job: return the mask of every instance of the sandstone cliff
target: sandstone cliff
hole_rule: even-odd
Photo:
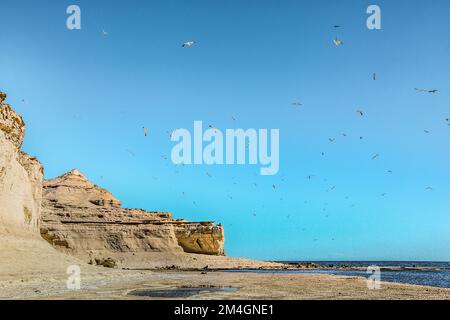
[[[39,228],[42,194],[43,169],[39,161],[20,150],[25,134],[25,125],[22,119],[8,104],[4,103],[7,94],[0,92],[0,279],[5,276],[18,276],[23,281],[25,277],[29,276],[47,274],[58,274],[65,275],[67,266],[81,263],[60,253],[59,253],[40,237]]]
[[[39,161],[23,152],[20,149],[22,145],[25,133],[25,125],[23,119],[16,113],[12,109],[8,104],[3,102],[6,98],[6,94],[0,92],[0,227],[5,228],[12,228],[34,232],[38,231],[41,206],[42,192],[43,169]]]
[[[195,223],[173,218],[171,214],[166,212],[147,212],[142,210],[121,208],[121,202],[105,189],[93,184],[81,173],[77,169],[51,180],[45,181],[43,191],[43,211],[41,231],[42,237],[61,251],[74,255],[95,264],[101,264],[114,265],[119,256],[123,258],[126,252],[130,257],[148,252],[193,253],[212,255],[223,255],[224,236],[222,226],[216,226],[211,222],[203,222]]]

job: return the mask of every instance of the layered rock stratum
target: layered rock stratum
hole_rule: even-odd
[[[43,207],[41,231],[42,237],[61,251],[77,256],[95,264],[114,264],[117,256],[127,253],[130,255],[151,252],[190,253],[213,255],[224,255],[224,231],[220,225],[216,226],[213,222],[188,222],[182,219],[175,219],[169,212],[148,212],[143,210],[122,208],[121,201],[116,198],[108,191],[92,183],[79,171],[75,169],[59,177],[44,182],[43,191]]]

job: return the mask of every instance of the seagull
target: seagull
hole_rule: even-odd
[[[436,89],[430,90],[418,88],[414,88],[414,90],[421,92],[434,94],[438,92],[438,90]]]
[[[343,45],[343,41],[339,39],[336,37],[333,39],[334,44],[337,46]]]
[[[276,185],[273,184],[272,187],[274,189],[276,189]]]
[[[335,142],[335,138],[329,138],[329,140],[331,143]]]
[[[372,158],[372,160],[374,160],[378,158],[379,156],[379,154],[375,154]]]
[[[364,111],[360,110],[355,111],[358,113],[362,116],[364,116]]]
[[[426,190],[435,190],[431,187],[427,187]]]
[[[375,72],[374,74],[373,72],[372,78],[375,82],[377,76]]]
[[[341,28],[341,26],[339,25],[334,25],[333,28]]]
[[[142,127],[144,132],[144,136],[147,137],[148,135],[148,129],[146,127]]]
[[[424,130],[425,133],[428,134],[431,132],[428,130]]]
[[[193,46],[196,42],[194,41],[186,41],[188,42],[184,42],[182,45],[182,47],[189,47]]]
[[[293,102],[292,105],[296,107],[302,106],[303,105],[299,102]]]

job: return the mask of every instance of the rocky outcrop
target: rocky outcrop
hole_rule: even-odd
[[[223,255],[224,234],[223,228],[211,222],[203,222],[195,223],[173,218],[171,214],[166,212],[147,212],[143,210],[121,208],[121,202],[108,191],[92,183],[81,173],[76,169],[62,176],[44,182],[43,195],[43,211],[41,231],[41,236],[58,249],[62,251],[82,258],[92,263],[112,266],[114,258],[128,252],[130,256],[150,252],[194,253],[212,255]]]
[[[22,145],[25,133],[25,124],[21,116],[12,110],[9,104],[3,103],[6,98],[6,94],[0,92],[0,227],[5,228],[23,230],[37,232],[39,228],[42,192],[43,168],[37,159],[28,155],[20,150]]]

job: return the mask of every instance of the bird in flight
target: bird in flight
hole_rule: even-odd
[[[431,187],[427,187],[426,190],[431,190],[429,191],[435,190]]]
[[[102,30],[102,34],[103,36],[107,36],[108,34],[103,28]]]
[[[333,39],[333,41],[336,46],[339,46],[343,45],[343,41],[336,37]]]
[[[331,143],[335,142],[335,138],[329,138],[329,140]]]
[[[375,82],[377,75],[376,73],[373,73],[372,78]]]
[[[303,105],[299,102],[293,102],[292,105],[296,107],[302,106]]]
[[[182,47],[190,47],[194,45],[195,44],[197,43],[194,41],[187,41],[188,42],[184,42],[182,45]]]
[[[378,158],[379,158],[379,154],[375,154],[372,158],[372,160],[374,160]]]
[[[424,130],[425,133],[428,134],[431,132],[428,130]]]
[[[361,115],[359,116],[364,116],[364,111],[363,111],[359,109],[360,110],[355,111],[359,114]]]
[[[148,135],[148,129],[145,127],[143,127],[144,136],[147,137]]]
[[[429,93],[434,94],[438,92],[438,90],[436,89],[431,90],[419,88],[415,88],[413,89],[419,92]]]
[[[335,25],[332,27],[336,29],[337,28],[341,28],[341,26],[339,25]]]

